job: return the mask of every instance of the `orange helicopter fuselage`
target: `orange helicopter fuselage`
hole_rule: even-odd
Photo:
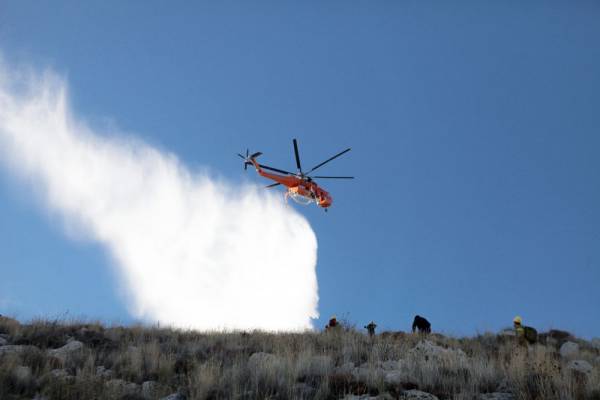
[[[294,197],[299,196],[315,202],[319,206],[326,209],[332,205],[332,198],[330,194],[315,183],[315,182],[299,178],[295,176],[291,176],[279,175],[267,172],[265,172],[254,158],[249,161],[251,161],[259,175],[279,183],[287,187],[287,195]]]

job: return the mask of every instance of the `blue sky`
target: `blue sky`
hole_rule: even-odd
[[[349,146],[353,151],[322,169],[322,173],[358,176],[355,181],[322,181],[335,200],[328,215],[314,207],[301,208],[317,235],[321,317],[316,326],[322,326],[329,315],[344,316],[361,326],[373,318],[382,329],[408,330],[415,314],[425,315],[436,330],[454,334],[473,334],[510,325],[513,315],[522,314],[525,323],[544,329],[555,326],[588,337],[600,335],[600,206],[599,158],[600,98],[600,4],[593,2],[529,2],[525,4],[466,2],[221,2],[217,3],[103,2],[98,3],[17,1],[0,4],[0,50],[10,62],[52,67],[68,79],[72,104],[77,114],[98,125],[110,123],[176,155],[190,167],[208,166],[215,174],[236,182],[263,182],[251,171],[244,173],[235,154],[248,148],[264,152],[263,162],[285,169],[293,169],[291,138],[298,137],[303,164],[312,165]],[[16,314],[19,318],[75,316],[125,322],[130,320],[109,261],[99,245],[66,237],[56,220],[39,209],[28,190],[3,171],[0,179],[0,313]]]

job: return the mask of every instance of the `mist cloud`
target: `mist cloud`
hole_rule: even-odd
[[[249,185],[242,187],[223,181],[201,171],[190,171],[173,156],[120,132],[97,132],[71,111],[64,81],[51,72],[38,73],[0,66],[0,164],[28,183],[48,210],[61,216],[66,229],[101,243],[111,256],[126,290],[130,311],[136,317],[187,328],[208,329],[236,329],[299,330],[311,328],[311,318],[317,318],[316,239],[308,221],[281,201],[281,197]]]

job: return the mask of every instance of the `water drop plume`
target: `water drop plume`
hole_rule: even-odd
[[[256,186],[230,183],[207,172],[187,168],[173,155],[146,144],[132,136],[114,130],[100,131],[74,114],[69,103],[66,82],[54,72],[10,67],[0,62],[0,165],[28,184],[46,209],[59,217],[66,232],[73,232],[100,243],[108,252],[127,294],[126,299],[129,310],[135,317],[178,327],[206,330],[235,329],[254,329],[295,331],[312,328],[311,320],[317,317],[316,238],[308,222],[276,194],[268,193]],[[210,137],[207,133],[206,145],[210,146]]]

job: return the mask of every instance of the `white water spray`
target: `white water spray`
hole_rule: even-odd
[[[115,263],[129,295],[130,311],[137,317],[185,328],[220,329],[304,330],[312,328],[311,319],[317,317],[316,238],[308,222],[278,197],[251,186],[241,188],[216,179],[205,173],[188,171],[175,157],[117,132],[97,133],[69,110],[65,83],[53,73],[23,73],[0,64],[0,155],[3,165],[31,184],[49,210],[61,216],[66,224],[105,246]]]

